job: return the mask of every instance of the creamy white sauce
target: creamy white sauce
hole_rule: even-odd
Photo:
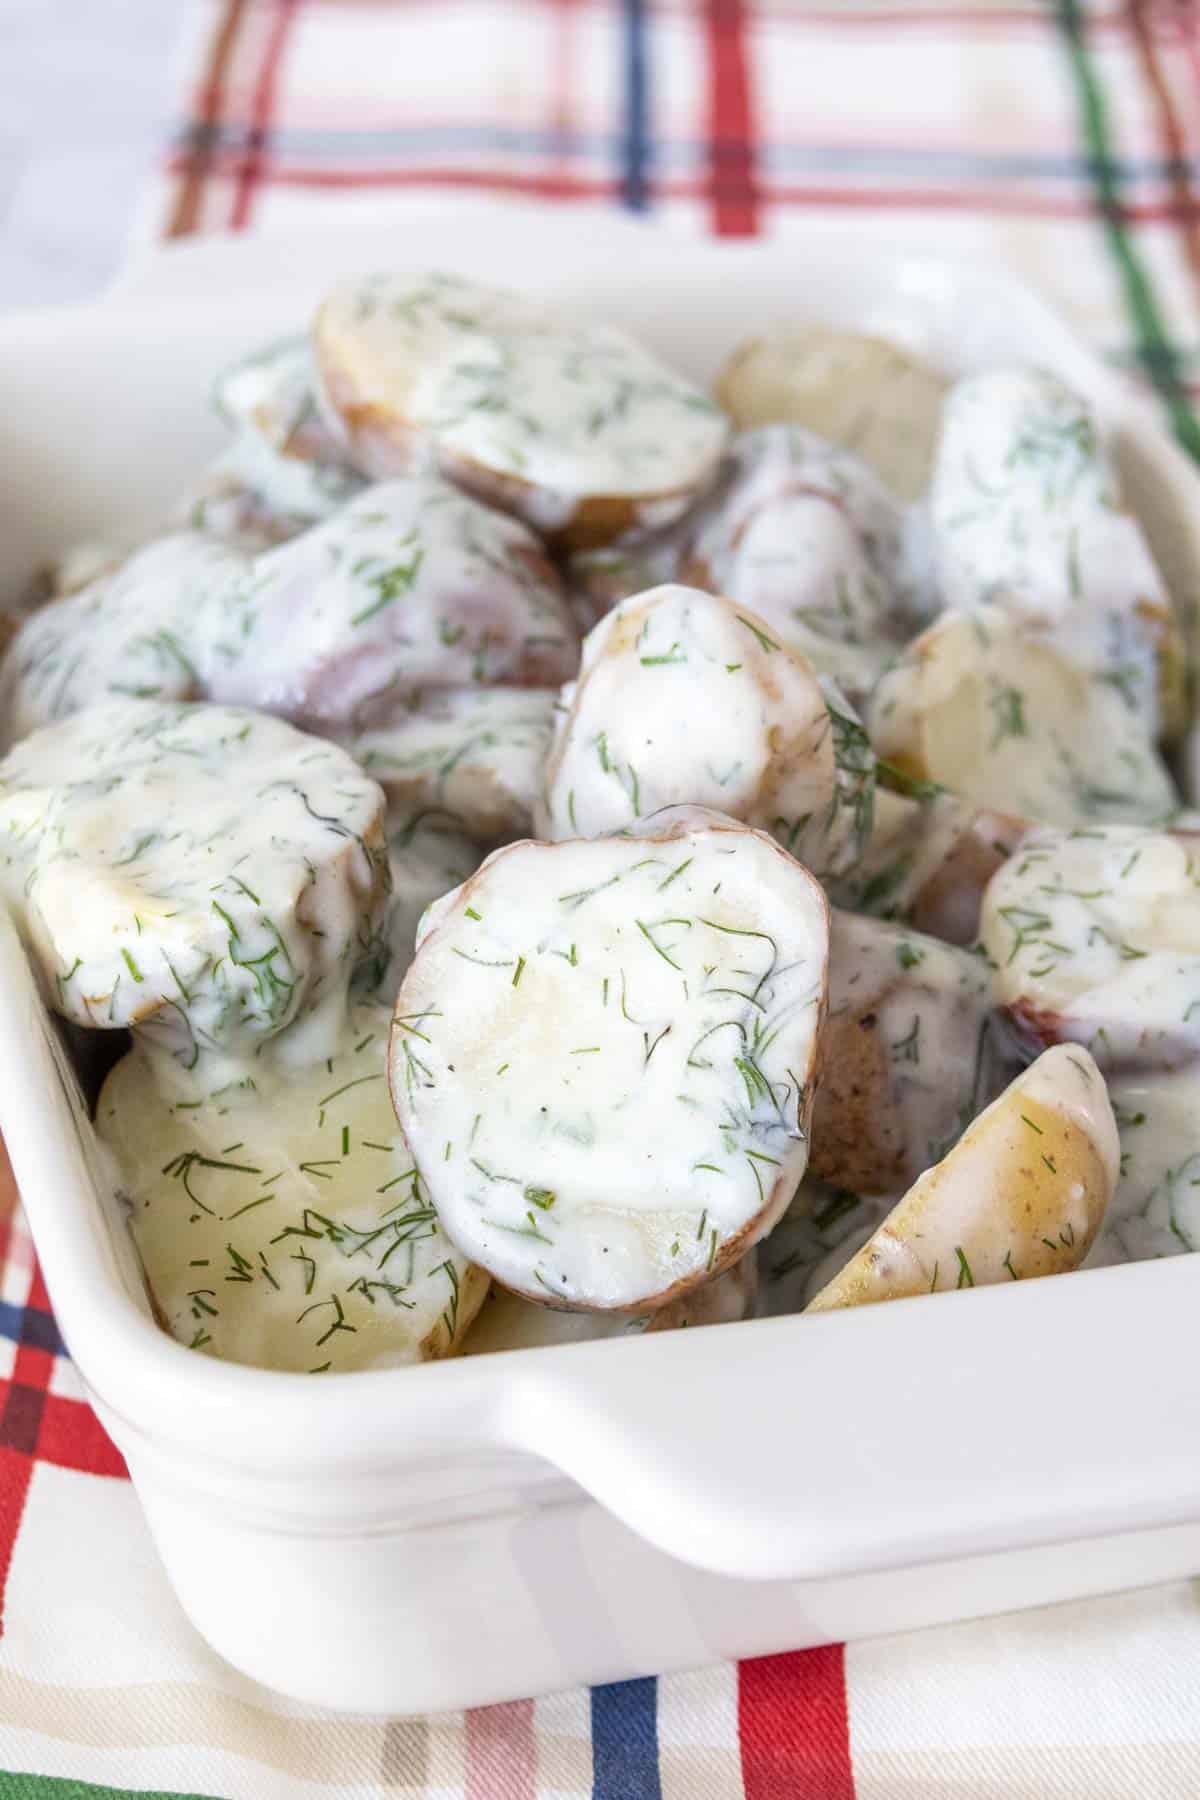
[[[343,423],[355,462],[380,478],[409,469],[423,453],[450,472],[470,466],[516,481],[523,491],[518,507],[544,530],[567,525],[580,505],[593,498],[621,497],[648,503],[642,522],[650,530],[683,507],[714,474],[728,431],[727,421],[708,397],[618,330],[576,323],[539,301],[448,275],[407,276],[382,273],[338,289],[323,305],[315,326],[316,352],[328,402]]]
[[[530,833],[553,728],[557,691],[552,689],[469,688],[435,691],[421,697],[411,710],[399,713],[387,727],[355,737],[348,745],[359,764],[383,786],[392,807],[405,817],[433,811],[457,823],[462,832],[481,843],[491,844]]]
[[[756,615],[701,590],[669,585],[624,603],[600,622],[586,640],[579,679],[564,689],[545,778],[545,801],[536,818],[540,834],[556,839],[617,831],[670,805],[707,805],[772,833],[791,853],[819,874],[849,868],[858,858],[870,828],[875,766],[863,731],[844,699],[820,683],[811,668]]]
[[[487,1279],[452,1248],[442,1231],[393,1115],[385,1066],[391,1008],[357,1005],[329,1059],[300,1070],[267,1054],[239,1078],[214,1085],[139,1045],[110,1074],[97,1105],[96,1128],[114,1154],[135,1240],[156,1306],[171,1334],[192,1349],[238,1362],[308,1372],[398,1366],[444,1355],[456,1348],[486,1294]]]
[[[1183,658],[1170,601],[1137,522],[1121,509],[1117,477],[1090,410],[1080,396],[1045,370],[1003,369],[970,377],[956,384],[948,397],[929,498],[943,601],[952,608],[1001,607],[1019,624],[1043,627],[1072,661],[1110,683],[1153,733],[1159,726],[1160,658]]]
[[[547,845],[519,844],[495,852],[466,886],[429,909],[418,951],[398,997],[391,1086],[398,1114],[447,1231],[462,1250],[507,1286],[532,1298],[595,1309],[652,1307],[726,1266],[772,1225],[804,1171],[817,1032],[826,991],[827,913],[818,885],[766,837],[699,809],[676,809],[618,838]]]
[[[230,1078],[270,1039],[284,1033],[293,1061],[324,1059],[341,1032],[349,982],[360,964],[370,959],[380,928],[387,885],[382,792],[342,751],[269,717],[228,708],[174,706],[132,700],[97,706],[26,739],[0,763],[0,882],[42,969],[50,1000],[78,1025],[138,1028],[186,1066]]]
[[[1120,1180],[1102,1232],[1089,1258],[1089,1266],[1175,1255],[1200,1249],[1200,1067],[1194,1063],[1179,1069],[1109,1077],[1108,1088],[1120,1137]]]
[[[478,844],[458,830],[453,818],[435,813],[417,814],[406,817],[388,814],[388,860],[392,886],[386,907],[382,946],[384,953],[377,970],[371,971],[369,989],[389,1005],[393,1002],[400,982],[412,960],[422,918],[431,904],[465,882],[478,866],[484,854]]]

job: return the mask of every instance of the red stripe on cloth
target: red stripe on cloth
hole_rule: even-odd
[[[843,1645],[830,1646],[752,1660],[738,1665],[739,1732],[745,1800],[855,1800],[846,1700]]]
[[[262,182],[266,163],[265,150],[274,113],[277,79],[289,30],[299,8],[300,0],[275,0],[276,11],[266,38],[261,66],[254,88],[251,106],[251,129],[246,153],[235,189],[230,223],[233,230],[243,230],[249,223],[254,192]]]
[[[115,1478],[128,1478],[128,1470],[122,1457],[88,1404],[67,1397],[47,1394],[41,1424],[37,1452],[38,1459],[75,1472]]]
[[[718,236],[754,236],[760,227],[756,170],[752,90],[747,52],[747,15],[743,0],[707,0],[709,171],[714,230]]]
[[[467,1711],[465,1715],[466,1737],[464,1800],[536,1800],[536,1744],[534,1728],[534,1701],[520,1700]]]
[[[0,1636],[4,1631],[7,1581],[30,1483],[33,1465],[32,1458],[20,1451],[0,1444]]]

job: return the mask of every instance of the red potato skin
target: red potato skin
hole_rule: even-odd
[[[778,1179],[757,1214],[721,1245],[711,1267],[681,1278],[658,1293],[621,1306],[549,1306],[549,1310],[594,1312],[633,1317],[665,1307],[728,1270],[774,1229],[792,1202],[796,1183],[791,1179]],[[827,950],[825,976],[806,1067],[800,1072],[805,1102],[798,1108],[799,1128],[809,1142],[818,1075],[819,1055],[828,1009],[828,954]],[[394,1019],[412,1010],[405,1000],[407,974],[397,996],[389,1042],[388,1081],[393,1108],[403,1128],[398,1096],[400,1091],[399,1062],[395,1047],[402,1035]],[[487,862],[460,887],[455,911],[463,911],[471,904],[487,868]],[[669,844],[685,834],[691,825],[678,820],[667,832],[637,834],[647,844]],[[496,1286],[537,1305],[548,1306],[544,1290],[529,1291],[491,1276]],[[526,839],[499,849],[487,861],[530,847],[550,853],[557,847]],[[757,830],[753,833],[792,868],[802,866],[766,834]],[[749,828],[733,824],[721,825],[713,821],[712,830],[739,836]],[[821,901],[828,943],[829,907],[823,892],[814,881],[815,892]],[[447,1222],[438,1218],[452,1244],[455,1238]],[[422,1170],[427,1191],[433,1191]],[[421,955],[419,948],[410,973]]]
[[[911,922],[915,929],[961,947],[970,947],[977,939],[983,894],[992,876],[1016,852],[1031,822],[1018,816],[987,810],[977,813],[964,834],[957,840],[947,858],[916,895],[911,912]]]

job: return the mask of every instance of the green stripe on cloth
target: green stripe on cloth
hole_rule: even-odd
[[[0,1800],[217,1800],[214,1796],[186,1793],[98,1786],[73,1778],[62,1778],[23,1773],[7,1773],[0,1770]]]
[[[1117,264],[1136,335],[1138,359],[1158,390],[1180,443],[1200,461],[1200,426],[1187,400],[1176,351],[1164,327],[1153,285],[1141,262],[1129,232],[1119,176],[1111,150],[1105,96],[1088,50],[1085,19],[1078,0],[1058,0],[1058,17],[1066,41],[1089,157],[1090,169],[1111,252]]]

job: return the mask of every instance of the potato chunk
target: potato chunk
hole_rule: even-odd
[[[142,1047],[131,1051],[108,1076],[97,1107],[97,1129],[114,1154],[133,1233],[157,1312],[171,1334],[189,1347],[222,1359],[269,1368],[316,1372],[395,1366],[453,1354],[485,1297],[488,1279],[457,1253],[442,1234],[391,1110],[385,1074],[390,1008],[355,1007],[334,1058],[301,1070],[260,1057],[251,1078],[210,1089]]]
[[[433,810],[454,821],[464,834],[487,845],[530,833],[552,734],[557,692],[552,689],[494,688],[447,689],[424,695],[412,709],[398,714],[389,726],[354,738],[349,746],[358,763],[383,786],[393,809],[407,817]]]
[[[899,498],[912,501],[925,492],[940,424],[946,381],[932,366],[882,338],[813,324],[776,327],[742,344],[727,362],[716,383],[717,398],[741,429],[782,422],[803,426],[862,458]]]
[[[579,642],[556,575],[534,537],[524,527],[434,478],[420,477],[374,487],[323,525],[258,558],[214,638],[209,692],[214,699],[259,707],[327,731],[352,732],[389,722],[413,696],[427,689],[490,685],[554,685],[575,672]]]
[[[948,397],[929,499],[937,568],[945,604],[966,610],[995,605],[1021,626],[1041,628],[1073,663],[1118,688],[1151,735],[1178,732],[1184,721],[1185,653],[1172,605],[1137,522],[1121,508],[1117,475],[1086,401],[1050,372],[1034,369],[997,369],[960,380]]]
[[[669,585],[624,603],[589,633],[578,682],[566,688],[545,775],[545,803],[537,815],[540,834],[556,839],[616,831],[669,805],[707,805],[770,832],[817,874],[849,867],[858,859],[870,825],[875,766],[864,732],[838,693],[822,685],[804,659],[778,639],[759,616],[697,589]]]
[[[50,1000],[69,1020],[92,1027],[137,1026],[191,1067],[209,1068],[247,1057],[286,1028],[291,1042],[321,1058],[342,1024],[349,981],[378,935],[387,888],[383,795],[343,751],[271,718],[234,709],[130,700],[98,706],[28,737],[0,763],[0,881],[43,970]]]
[[[1056,1046],[1023,1072],[974,1122],[942,1162],[922,1175],[845,1267],[808,1303],[807,1312],[817,1312],[934,1292],[1061,1273],[1078,1267],[1091,1245],[1117,1182],[1119,1155],[1117,1132],[1102,1076],[1086,1050]]]
[[[1085,1044],[1106,1071],[1176,1066],[1200,1054],[1200,856],[1189,840],[1129,827],[1111,826],[1084,832],[1038,831],[1028,834],[1019,853],[996,873],[985,892],[980,937],[994,967],[994,996],[1028,1040],[1037,1045],[1068,1041]]]
[[[939,783],[976,805],[1068,827],[1119,821],[1149,823],[1162,819],[1178,805],[1173,785],[1138,716],[1112,685],[1071,663],[1046,637],[1017,630],[1010,618],[992,606],[969,613],[948,612],[908,647],[898,664],[882,678],[871,704],[868,723],[875,750],[907,775]]]
[[[993,1026],[989,971],[980,958],[900,926],[836,911],[831,919],[829,1011],[820,1042],[820,1076],[812,1122],[811,1174],[860,1194],[896,1193],[909,1185],[921,1172],[940,1159],[973,1117],[999,1092],[1017,1059],[1005,1056]]]
[[[10,744],[43,726],[96,704],[125,697],[182,700],[198,698],[204,691],[193,626],[214,595],[226,591],[244,575],[244,561],[225,547],[193,532],[156,540],[72,594],[44,606],[24,621],[5,655],[0,678],[0,718],[5,743]]]
[[[776,1221],[805,1168],[815,1053],[826,997],[828,926],[825,898],[815,880],[765,835],[700,809],[678,807],[644,821],[618,838],[550,844],[520,843],[495,852],[462,888],[433,906],[397,1003],[391,1058],[392,1098],[445,1230],[461,1250],[516,1293],[570,1307],[636,1312],[668,1303],[736,1261]]]
[[[1016,850],[1029,826],[1027,821],[1010,814],[973,808],[948,792],[937,792],[920,801],[877,789],[871,835],[860,861],[851,872],[829,885],[831,900],[848,910],[900,921],[952,945],[969,946],[977,942],[982,896],[992,875]]]
[[[620,331],[581,323],[530,297],[437,273],[377,275],[337,288],[320,309],[315,325],[316,356],[327,400],[342,426],[352,459],[365,473],[382,480],[431,461],[443,474],[567,546],[607,542],[678,516],[715,475],[729,426],[709,398]]]

